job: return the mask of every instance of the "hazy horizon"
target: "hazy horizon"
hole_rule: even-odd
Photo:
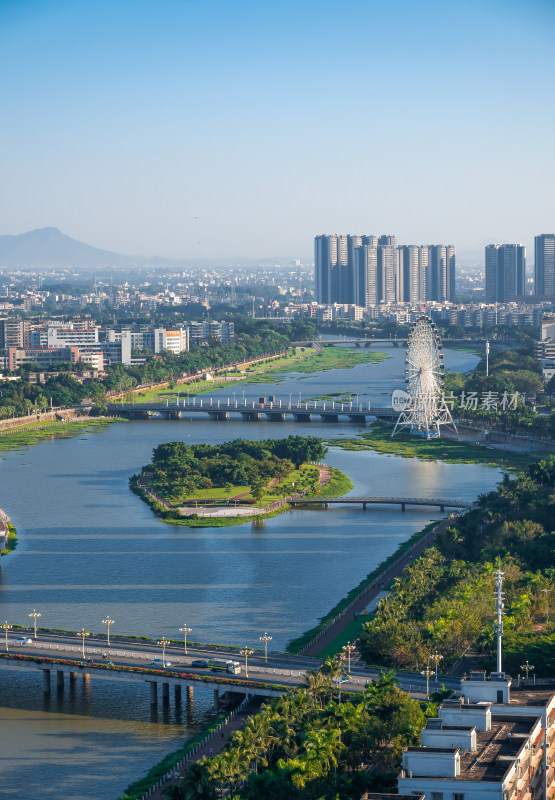
[[[522,242],[533,260],[533,235],[555,230],[555,169],[552,82],[554,67],[555,6],[546,0],[470,0],[379,3],[374,0],[348,0],[340,7],[328,0],[263,4],[245,0],[199,3],[174,0],[79,3],[57,0],[42,4],[5,0],[0,7],[0,71],[3,87],[1,234],[14,235],[50,226],[79,241],[117,253],[185,259],[311,258],[313,237],[321,233],[394,233],[400,243],[454,243],[460,263],[483,262],[483,247],[490,242]]]

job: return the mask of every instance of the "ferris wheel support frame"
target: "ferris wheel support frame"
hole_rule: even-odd
[[[401,410],[391,436],[393,437],[399,428],[409,428],[411,433],[429,438],[439,438],[441,434],[441,427],[450,427],[456,432],[458,431],[443,397],[443,357],[440,338],[435,329],[435,325],[426,317],[422,317],[413,324],[409,338],[405,371],[408,395],[410,399],[407,407]]]

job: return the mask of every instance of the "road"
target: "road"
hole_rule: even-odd
[[[223,658],[239,662],[241,666],[241,673],[232,677],[236,679],[246,678],[263,683],[281,684],[292,688],[304,685],[304,676],[307,670],[318,669],[322,660],[312,657],[270,652],[266,664],[263,653],[258,652],[248,657],[248,676],[245,672],[245,661],[238,651],[230,648],[210,648],[203,646],[187,647],[186,655],[183,644],[168,646],[165,651],[166,661],[171,663],[170,672],[184,670],[189,674],[197,674],[201,677],[212,674],[210,668],[191,667],[191,662],[198,659]],[[108,648],[105,636],[92,636],[85,639],[85,658],[97,663],[150,668],[159,668],[150,664],[153,658],[162,658],[162,648],[152,641],[144,642],[131,639],[117,638]],[[82,641],[78,634],[39,631],[37,640],[33,639],[31,645],[18,646],[13,643],[14,636],[25,632],[18,628],[8,639],[10,653],[28,655],[83,660]],[[354,660],[349,679],[342,687],[347,691],[360,691],[370,681],[378,675],[380,671],[366,669]],[[412,692],[421,693],[425,691],[425,679],[417,672],[398,673],[401,687]],[[451,688],[459,688],[459,681],[452,677],[440,676],[440,682]],[[32,638],[32,629],[24,634]]]

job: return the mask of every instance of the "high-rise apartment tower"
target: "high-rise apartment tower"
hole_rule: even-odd
[[[555,296],[555,234],[543,234],[535,237],[535,260],[534,283],[534,293],[538,296]]]
[[[485,249],[486,297],[486,303],[502,303],[514,301],[516,297],[523,296],[525,292],[526,248],[520,244],[489,244]]]

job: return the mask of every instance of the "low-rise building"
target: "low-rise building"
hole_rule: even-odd
[[[513,687],[510,677],[502,673],[494,673],[487,679],[484,672],[476,671],[461,682],[461,697],[443,702],[438,711],[438,718],[430,719],[422,731],[420,746],[405,748],[398,784],[399,792],[420,793],[428,800],[542,800],[552,800],[555,794],[555,692],[552,688],[538,689],[525,685]]]

